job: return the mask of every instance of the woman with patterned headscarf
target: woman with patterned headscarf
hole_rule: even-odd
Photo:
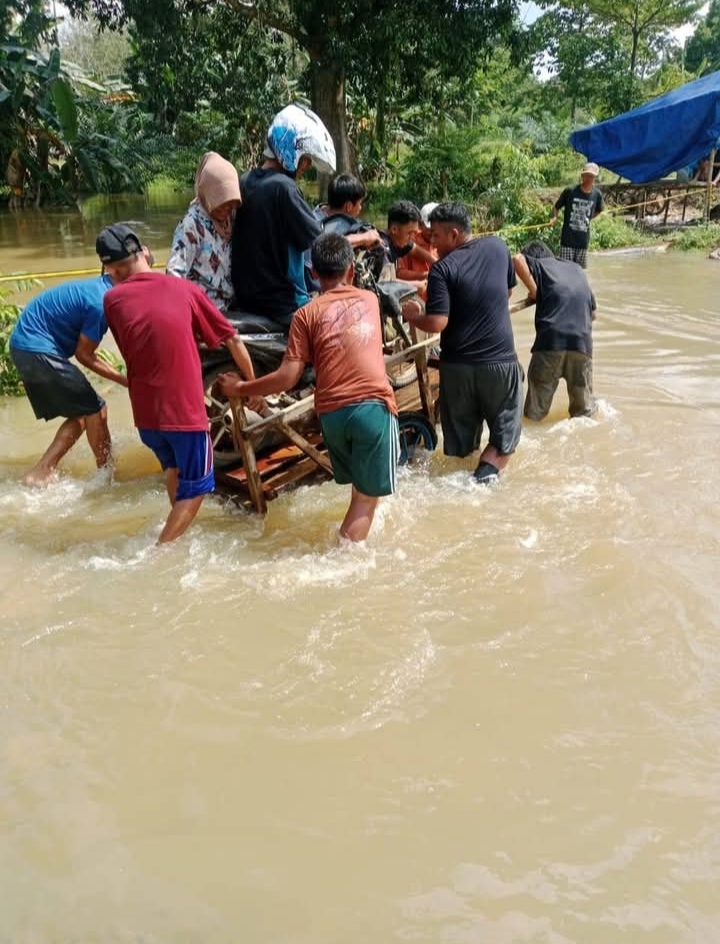
[[[235,211],[241,202],[238,174],[233,165],[215,152],[207,152],[201,159],[195,178],[195,198],[191,203],[185,216],[176,229],[166,270],[168,274],[196,281],[222,313],[226,313],[233,299],[233,289],[230,270],[230,242]]]

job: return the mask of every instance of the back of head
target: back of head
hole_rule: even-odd
[[[318,276],[327,279],[344,275],[353,263],[354,256],[352,248],[348,240],[339,234],[330,232],[321,234],[312,245],[311,254],[312,265]]]
[[[470,235],[472,228],[470,216],[466,206],[461,203],[450,203],[448,202],[439,204],[433,209],[429,216],[430,223],[436,223],[454,227],[466,235]]]
[[[388,211],[388,226],[397,225],[405,225],[411,222],[420,222],[421,219],[420,212],[416,205],[410,201],[404,200],[400,200],[391,205]]]
[[[234,165],[217,153],[211,151],[203,155],[197,170],[195,180],[195,196],[208,213],[212,214],[216,208],[232,201],[240,202],[241,198],[238,175]]]
[[[547,244],[539,240],[535,240],[528,243],[521,249],[521,253],[526,257],[541,259],[550,258],[554,259],[555,255]]]
[[[123,262],[143,253],[143,245],[136,233],[125,223],[118,222],[104,228],[98,235],[96,239],[96,252],[103,264],[111,264]]]
[[[350,174],[340,174],[330,181],[328,188],[328,206],[334,210],[342,210],[347,203],[355,204],[366,197],[367,191],[365,187],[359,179]]]
[[[319,171],[325,173],[334,173],[336,165],[335,147],[327,128],[315,113],[303,105],[293,104],[287,106],[275,115],[268,130],[267,139],[264,156],[276,160],[288,174],[295,176],[302,157],[310,158]]]

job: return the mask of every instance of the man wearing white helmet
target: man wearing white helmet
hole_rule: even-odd
[[[237,212],[232,240],[231,270],[237,306],[240,310],[267,317],[288,327],[295,311],[309,301],[304,275],[304,254],[323,229],[305,201],[296,182],[313,163],[320,172],[332,173],[335,169],[335,149],[329,133],[316,114],[303,106],[293,104],[286,107],[275,116],[268,131],[263,164],[243,175],[240,181],[242,205]]]

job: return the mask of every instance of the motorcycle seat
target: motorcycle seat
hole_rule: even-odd
[[[228,319],[233,326],[240,334],[259,333],[276,333],[287,334],[288,328],[270,318],[263,316],[245,312],[237,311],[229,311],[227,314]]]

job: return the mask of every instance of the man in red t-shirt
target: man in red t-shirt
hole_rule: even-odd
[[[307,363],[312,363],[316,373],[315,404],[337,483],[352,484],[351,501],[340,529],[340,536],[353,541],[363,541],[368,535],[379,499],[394,492],[398,450],[397,405],[386,373],[382,347],[381,319],[376,295],[353,286],[353,250],[347,239],[335,233],[324,233],[314,243],[312,249],[313,271],[321,286],[321,295],[297,311],[292,320],[286,354],[279,369],[257,380],[242,382],[233,374],[220,375],[219,387],[226,396],[243,397],[268,394],[292,388],[300,378]]]
[[[181,536],[193,520],[206,494],[214,490],[213,457],[205,405],[198,340],[215,349],[225,343],[245,379],[255,377],[249,354],[235,330],[196,284],[152,271],[143,253],[139,238],[128,226],[118,223],[104,229],[97,238],[96,251],[115,285],[104,296],[104,315],[126,364],[129,390],[134,420],[142,442],[155,453],[165,473],[166,485],[172,508],[157,543],[166,543]]]

